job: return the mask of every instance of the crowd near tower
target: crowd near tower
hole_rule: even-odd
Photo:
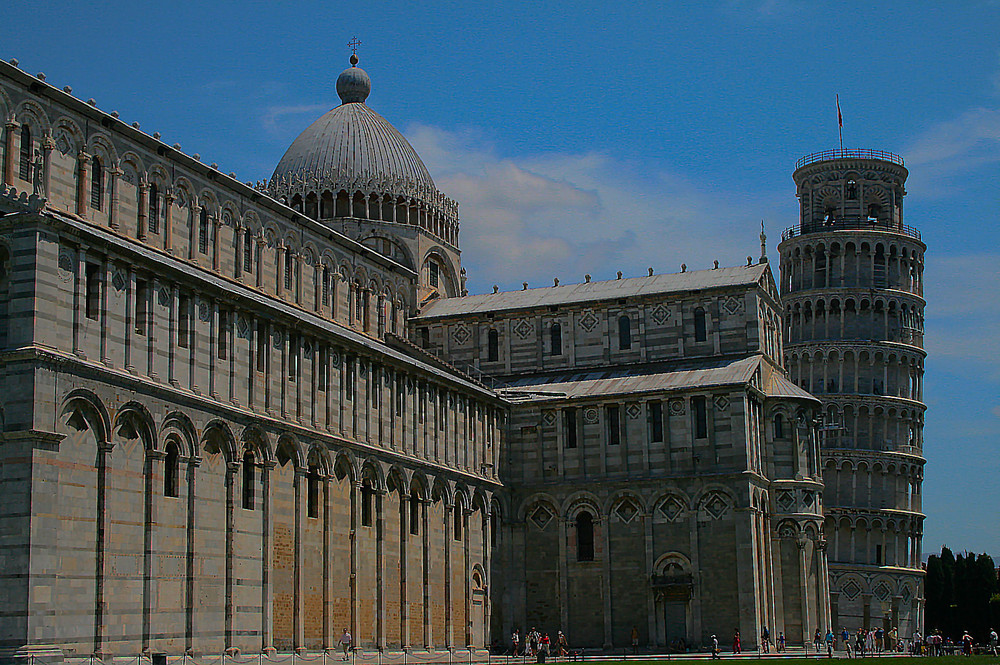
[[[923,396],[923,275],[925,246],[917,230],[904,224],[904,187],[908,172],[899,156],[877,150],[838,150],[813,154],[799,160],[793,176],[800,204],[800,223],[786,230],[779,245],[782,299],[785,322],[784,363],[792,381],[824,401],[820,426],[825,490],[825,533],[830,568],[832,617],[835,625],[897,627],[904,635],[921,628],[923,599],[921,561],[924,400]]]

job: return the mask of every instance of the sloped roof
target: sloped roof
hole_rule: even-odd
[[[430,303],[415,319],[430,319],[476,313],[493,312],[597,301],[647,295],[673,293],[731,286],[749,286],[757,283],[768,269],[767,263],[748,266],[723,268],[602,281],[589,282],[548,287],[442,299]]]

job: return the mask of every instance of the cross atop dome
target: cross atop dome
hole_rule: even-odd
[[[364,103],[371,91],[371,82],[367,73],[357,66],[359,59],[356,52],[361,43],[355,36],[347,45],[353,50],[350,59],[351,67],[343,71],[339,76],[336,83],[336,90],[343,103]]]
[[[348,47],[352,49],[352,55],[356,55],[357,51],[357,47],[363,43],[358,40],[356,36],[352,38],[352,40],[348,42]]]

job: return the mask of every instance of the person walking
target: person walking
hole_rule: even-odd
[[[764,653],[769,653],[769,642],[770,634],[767,626],[763,626],[761,633],[761,651]]]
[[[511,638],[512,648],[512,655],[516,657],[519,653],[520,639],[519,630],[515,629],[512,634]]]
[[[711,637],[712,659],[721,659],[721,657],[718,640],[715,634],[712,634]]]
[[[631,632],[631,640],[632,650],[633,654],[637,654],[639,645],[639,631],[637,626],[633,625]]]
[[[557,657],[564,657],[568,655],[568,642],[566,636],[561,630],[557,632],[556,645],[557,649],[556,653]]]
[[[784,635],[783,631],[779,631],[779,635],[777,645],[777,652],[782,653],[785,651],[786,643],[786,639]]]
[[[841,637],[847,657],[851,658],[851,653],[850,634],[845,625],[845,627],[842,628]]]
[[[351,646],[352,641],[352,637],[350,633],[346,627],[339,641],[343,654],[342,660],[347,662],[348,658],[348,653]]]
[[[991,628],[989,636],[989,648],[993,655],[996,656],[998,655],[998,642],[1000,639],[996,630]]]
[[[813,639],[813,643],[815,651],[819,653],[822,647],[822,637],[820,629],[817,627],[814,632]]]
[[[733,644],[733,654],[741,654],[741,641],[739,628],[734,631]]]
[[[828,657],[833,658],[834,644],[835,638],[832,630],[828,628],[825,638],[827,653]]]

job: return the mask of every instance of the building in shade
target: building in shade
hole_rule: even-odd
[[[920,423],[919,270],[923,246],[900,225],[903,169],[890,160],[864,159],[853,183],[873,220],[863,227],[850,203],[828,215],[829,184],[807,185],[826,162],[804,165],[795,176],[822,207],[781,244],[784,302],[765,254],[742,265],[537,288],[470,296],[461,263],[458,204],[444,195],[406,138],[366,104],[373,84],[354,56],[335,86],[342,102],[307,128],[290,146],[268,181],[250,185],[9,63],[0,63],[2,195],[0,199],[0,651],[0,661],[111,656],[306,653],[334,648],[346,627],[358,646],[379,651],[474,649],[505,643],[513,630],[565,631],[574,647],[614,648],[630,645],[633,629],[646,649],[688,649],[708,644],[711,634],[738,628],[751,649],[764,628],[798,642],[850,618],[918,623]],[[832,311],[831,289],[838,293],[838,335],[820,342],[814,311]],[[813,382],[821,360],[842,366],[834,384]],[[831,273],[833,246],[853,259]]]
[[[800,224],[785,231],[779,246],[782,298],[785,322],[784,362],[792,381],[823,400],[821,435],[826,507],[824,524],[830,565],[833,624],[854,629],[861,626],[897,627],[906,636],[922,626],[923,576],[921,565],[923,446],[923,322],[924,318],[923,273],[925,247],[917,230],[904,224],[903,204],[907,171],[898,155],[874,150],[837,150],[808,156],[799,161],[793,175],[800,204]]]

